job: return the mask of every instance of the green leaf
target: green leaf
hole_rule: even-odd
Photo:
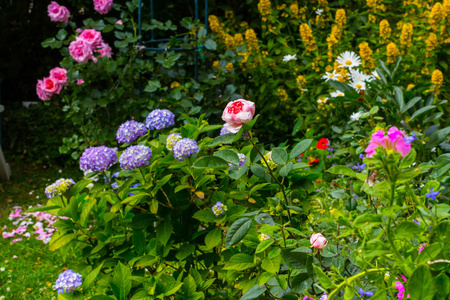
[[[363,214],[359,216],[354,220],[353,225],[355,228],[368,229],[372,227],[383,223],[380,216],[375,214]]]
[[[413,98],[407,102],[407,103],[403,108],[401,111],[401,113],[403,113],[407,111],[407,110],[411,108],[418,102],[423,98],[420,97],[415,97]]]
[[[132,241],[136,252],[137,252],[139,256],[142,255],[145,249],[146,243],[146,236],[144,230],[138,229],[133,229]]]
[[[252,224],[252,220],[248,218],[242,218],[237,220],[232,224],[227,233],[225,244],[226,244],[226,248],[228,248],[236,244],[242,240],[248,232]]]
[[[325,171],[333,174],[337,174],[350,176],[358,179],[363,180],[363,179],[360,173],[356,173],[351,169],[349,167],[339,165],[333,166],[327,170]]]
[[[67,32],[65,29],[60,29],[57,34],[56,37],[59,40],[64,40],[66,37],[68,33]]]
[[[254,259],[253,257],[247,254],[243,253],[239,253],[233,256],[232,256],[228,262],[224,267],[225,270],[231,270],[240,271],[245,270],[254,266],[255,266]]]
[[[272,159],[275,163],[279,165],[283,165],[286,164],[288,158],[287,151],[283,148],[278,147],[272,149]]]
[[[76,233],[72,233],[70,234],[64,235],[60,237],[53,241],[53,238],[50,242],[49,249],[50,251],[54,251],[62,247],[70,242],[77,237],[77,235]]]
[[[89,179],[83,179],[70,188],[70,190],[68,194],[67,199],[70,199],[71,197],[76,195],[80,193],[85,187],[93,181]]]
[[[131,272],[129,268],[125,266],[119,261],[118,265],[115,267],[114,272],[114,276],[111,285],[114,294],[118,300],[125,300],[131,289],[132,284],[131,279]]]
[[[217,146],[221,144],[231,144],[233,141],[235,137],[235,134],[233,133],[226,133],[228,134],[221,135],[215,138],[210,142],[209,147],[211,148]]]
[[[192,168],[196,168],[200,169],[201,168],[212,168],[229,167],[228,162],[221,158],[216,156],[206,156],[197,160],[192,166]]]
[[[296,293],[303,293],[307,290],[309,289],[313,282],[313,281],[309,276],[307,273],[301,273],[299,274],[293,278],[291,285],[292,291]]]
[[[415,237],[419,236],[422,231],[422,230],[419,225],[415,223],[410,221],[400,223],[396,228],[395,231],[395,235],[397,239],[403,239],[408,240]]]
[[[313,264],[313,267],[316,274],[322,286],[326,289],[330,289],[335,288],[335,285],[327,275],[323,272],[322,268]]]
[[[223,149],[223,150],[216,151],[213,155],[215,156],[213,157],[217,157],[221,158],[229,163],[230,163],[236,166],[239,166],[240,161],[237,153],[231,150],[227,149]]]
[[[100,271],[104,263],[103,261],[98,267],[94,269],[85,277],[83,281],[83,285],[85,289],[89,288],[94,282]]]
[[[37,207],[33,207],[25,211],[24,213],[30,213],[35,212],[50,211],[54,209],[59,209],[62,207],[58,206],[35,206]]]
[[[378,106],[374,106],[374,108],[373,106],[369,112],[372,116],[373,115],[375,114],[379,111],[379,107]]]
[[[157,226],[156,235],[157,239],[164,245],[166,245],[169,240],[173,230],[173,226],[170,220],[166,219],[165,219],[162,224],[159,224],[158,228]]]
[[[266,291],[267,289],[264,285],[258,286],[258,284],[256,284],[247,291],[240,299],[241,300],[251,300],[256,299]]]
[[[274,240],[272,239],[266,239],[261,242],[258,245],[256,249],[255,253],[259,253],[262,252],[272,245],[274,242]]]
[[[258,278],[258,282],[257,280],[259,286],[261,286],[265,284],[269,279],[275,276],[274,274],[266,272],[262,273]]]
[[[193,216],[193,217],[201,222],[208,223],[214,223],[218,221],[219,219],[215,217],[211,210],[212,209],[204,209],[196,212]]]
[[[413,115],[411,117],[410,121],[412,121],[416,118],[423,113],[433,109],[437,106],[431,105],[430,105],[419,109],[420,110],[415,111]]]
[[[233,166],[228,169],[228,176],[233,179],[236,180],[237,180],[241,177],[247,172],[248,168],[246,165],[242,165],[244,166],[236,167],[238,166]]]
[[[404,98],[402,90],[398,87],[395,87],[394,89],[394,93],[396,101],[400,111],[402,111],[404,107],[405,103],[404,102]]]
[[[443,273],[442,273],[435,277],[435,284],[437,292],[437,296],[438,294],[441,298],[442,299],[447,299],[447,297],[450,292],[450,281],[448,277],[448,276]]]
[[[156,80],[151,80],[149,81],[148,81],[147,85],[144,90],[146,92],[150,92],[150,93],[154,92],[162,87],[160,81]]]
[[[307,150],[310,146],[313,140],[314,139],[308,139],[304,140],[295,145],[291,152],[290,153],[290,159],[296,158],[298,156]]]
[[[345,289],[344,298],[344,300],[352,300],[355,294],[353,287],[352,287],[348,285],[347,285]]]
[[[299,118],[295,124],[292,131],[291,135],[294,136],[300,129],[303,123],[303,118]]]
[[[208,248],[211,249],[220,244],[222,235],[222,231],[220,227],[216,227],[208,233],[205,237],[205,243]]]
[[[427,265],[418,265],[411,275],[407,282],[407,291],[410,296],[410,300],[432,300],[434,295],[433,291],[435,290],[434,283],[430,269]]]
[[[278,256],[272,259],[269,259],[265,257],[263,258],[261,266],[264,270],[270,273],[274,273],[274,274],[279,272],[281,261],[281,255]]]
[[[412,148],[408,154],[401,160],[400,169],[402,169],[410,167],[415,160],[416,156],[416,152],[415,149]]]
[[[174,294],[181,288],[183,284],[182,282],[174,281],[173,282],[165,283],[163,286],[163,292],[166,297]]]
[[[306,266],[308,254],[304,252],[298,252],[294,251],[291,249],[286,249],[282,251],[282,253],[283,259],[287,266],[288,266],[295,269],[301,269],[305,267]]]
[[[85,227],[89,216],[89,214],[92,209],[97,203],[95,198],[89,198],[89,200],[87,203],[83,204],[79,222],[82,227]]]
[[[216,50],[217,46],[215,41],[211,39],[207,39],[204,44],[205,48],[209,50]]]

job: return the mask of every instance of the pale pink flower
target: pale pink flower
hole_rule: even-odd
[[[44,101],[50,100],[53,94],[54,93],[49,93],[44,90],[43,85],[43,80],[38,80],[36,87],[36,92],[39,98]]]
[[[75,61],[80,62],[88,62],[89,58],[94,60],[93,54],[91,46],[87,44],[84,40],[80,39],[75,40],[77,41],[72,41],[69,46],[69,50],[70,54]]]
[[[75,39],[79,40],[83,40],[88,45],[92,48],[99,47],[102,45],[103,41],[101,34],[101,32],[97,31],[94,29],[86,29],[81,32],[81,34]]]
[[[118,20],[117,20],[115,24],[118,25],[123,25],[123,23],[121,19],[120,19]]]
[[[228,104],[224,110],[222,115],[222,119],[226,122],[225,127],[230,132],[234,133],[238,132],[241,127],[243,123],[248,123],[252,120],[255,113],[255,105],[253,102],[242,99],[239,99],[234,101],[228,103]]]
[[[95,51],[99,53],[100,53],[100,57],[106,57],[111,58],[112,54],[113,54],[112,51],[111,47],[106,43],[102,43],[101,48]]]
[[[15,237],[14,236],[15,234],[13,232],[11,233],[3,231],[2,233],[2,237],[5,238]]]
[[[375,148],[382,147],[387,150],[385,151],[400,153],[402,157],[406,156],[410,152],[411,148],[411,144],[406,141],[404,131],[400,131],[397,127],[391,127],[388,131],[387,136],[383,130],[378,130],[377,132],[372,134],[372,138],[369,144],[365,150],[367,157],[371,158],[376,152]]]
[[[67,70],[63,68],[57,67],[56,67],[51,70],[50,71],[50,77],[51,77],[59,84],[64,86],[68,84],[69,80],[69,79],[67,76]]]
[[[77,80],[77,85],[80,85],[84,83],[84,81],[82,78]]]
[[[12,242],[13,243],[19,242],[23,240],[22,238],[16,238],[18,239],[13,239]]]
[[[327,244],[328,243],[325,237],[320,233],[316,233],[311,236],[310,241],[311,245],[315,248],[319,249],[323,249]]]
[[[94,0],[94,9],[100,13],[101,14],[105,14],[109,12],[113,4],[113,0]]]
[[[69,20],[70,15],[70,11],[65,7],[64,6],[60,6],[57,2],[53,1],[52,1],[50,5],[48,7],[48,15],[51,19],[51,21],[56,22],[66,22],[66,24]]]

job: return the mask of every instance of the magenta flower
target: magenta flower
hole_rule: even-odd
[[[402,157],[406,156],[411,150],[411,146],[409,142],[404,138],[406,137],[404,131],[400,131],[397,127],[391,127],[388,131],[386,136],[384,130],[379,130],[375,133],[372,134],[372,138],[368,146],[365,150],[367,154],[366,156],[370,158],[376,153],[376,148],[383,147],[388,152],[400,153]]]
[[[230,102],[228,104],[224,110],[222,116],[222,120],[226,121],[225,127],[228,131],[236,134],[244,123],[248,123],[252,120],[255,113],[255,105],[253,102],[242,99],[238,99],[238,100]]]
[[[107,14],[110,10],[113,4],[113,0],[94,0],[94,9],[101,14]]]
[[[70,15],[70,11],[65,7],[64,6],[60,6],[57,2],[53,1],[52,1],[50,5],[48,7],[48,15],[51,19],[51,21],[56,22],[63,22],[67,23],[69,20]]]

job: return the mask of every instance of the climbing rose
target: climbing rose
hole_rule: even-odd
[[[113,4],[113,1],[111,0],[94,0],[94,9],[101,14],[107,14],[110,10]]]
[[[50,77],[51,77],[59,84],[64,86],[68,84],[69,80],[69,79],[67,76],[67,70],[63,68],[57,67],[56,67],[51,70],[50,71]]]
[[[102,43],[100,47],[95,51],[99,53],[100,53],[100,57],[106,57],[111,58],[112,54],[112,50],[108,43]]]
[[[316,233],[312,235],[310,239],[310,242],[313,247],[318,249],[322,249],[327,245],[327,241],[325,237],[320,233]]]
[[[49,93],[54,93],[59,94],[59,93],[61,90],[62,86],[59,84],[57,82],[53,77],[47,77],[43,79],[43,90]]]
[[[225,127],[229,132],[234,133],[238,132],[241,127],[243,123],[248,123],[252,120],[255,113],[255,105],[253,102],[242,99],[238,99],[238,100],[230,102],[228,104],[224,110],[222,115],[222,119],[226,122]]]
[[[77,39],[76,41],[72,41],[69,46],[69,50],[70,54],[75,61],[80,62],[88,62],[89,59],[93,59],[95,63],[98,60],[93,56],[93,52],[91,47],[85,40],[81,39]]]
[[[320,149],[326,149],[329,145],[329,140],[325,138],[321,138],[316,145],[317,148]]]
[[[369,144],[365,150],[367,154],[366,156],[370,158],[376,153],[375,149],[379,147],[383,147],[388,153],[391,152],[400,153],[402,157],[406,156],[410,152],[411,148],[411,144],[405,139],[405,132],[400,130],[396,127],[391,127],[388,131],[386,136],[384,130],[379,130],[375,133],[372,134],[372,138]]]
[[[38,82],[36,86],[36,92],[39,98],[44,101],[50,100],[53,94],[53,93],[48,92],[44,90],[44,85],[43,80],[38,80]]]
[[[103,40],[101,34],[101,32],[97,31],[94,29],[86,29],[81,32],[81,33],[77,38],[77,40],[82,40],[88,45],[92,48],[102,46]]]
[[[57,2],[53,1],[52,1],[50,5],[48,7],[48,15],[51,19],[51,21],[56,22],[63,22],[68,23],[70,15],[70,11],[65,7],[64,6],[60,6]]]

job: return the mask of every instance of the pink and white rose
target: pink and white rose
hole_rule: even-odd
[[[64,86],[68,84],[69,80],[69,79],[67,76],[67,70],[63,68],[57,67],[56,67],[51,70],[50,71],[50,77],[51,77],[59,84]]]
[[[320,233],[316,233],[311,236],[310,241],[311,245],[315,248],[319,249],[323,249],[327,244],[328,243],[325,237]]]
[[[99,53],[100,53],[100,57],[106,57],[111,58],[112,54],[113,54],[112,51],[111,47],[106,43],[102,43],[101,47],[97,50],[95,51]]]
[[[230,132],[234,133],[238,132],[242,125],[243,124],[248,123],[252,120],[255,113],[255,105],[253,102],[242,99],[238,99],[229,103],[224,110],[222,115],[222,119],[226,122],[225,127]]]
[[[77,40],[82,40],[88,45],[92,48],[96,47],[100,47],[102,45],[103,41],[101,34],[101,32],[97,31],[94,29],[86,29],[81,32],[81,33],[77,38]]]
[[[62,87],[54,78],[50,77],[45,77],[47,78],[43,78],[43,87],[44,91],[50,93],[54,93],[59,94],[62,88]]]
[[[49,93],[44,90],[43,85],[43,80],[38,80],[36,87],[36,92],[39,98],[44,101],[50,100],[53,93]]]
[[[110,10],[113,4],[113,0],[94,0],[94,9],[101,14],[107,14]]]
[[[52,1],[50,5],[48,7],[48,15],[51,19],[51,21],[56,22],[63,22],[68,23],[70,15],[70,11],[65,7],[64,6],[60,6],[57,2],[53,1]]]
[[[77,41],[72,41],[69,46],[69,51],[72,58],[78,62],[88,62],[89,59],[93,59],[95,63],[97,59],[93,56],[93,54],[92,49],[90,45],[85,42],[87,41],[80,39],[75,40]]]

